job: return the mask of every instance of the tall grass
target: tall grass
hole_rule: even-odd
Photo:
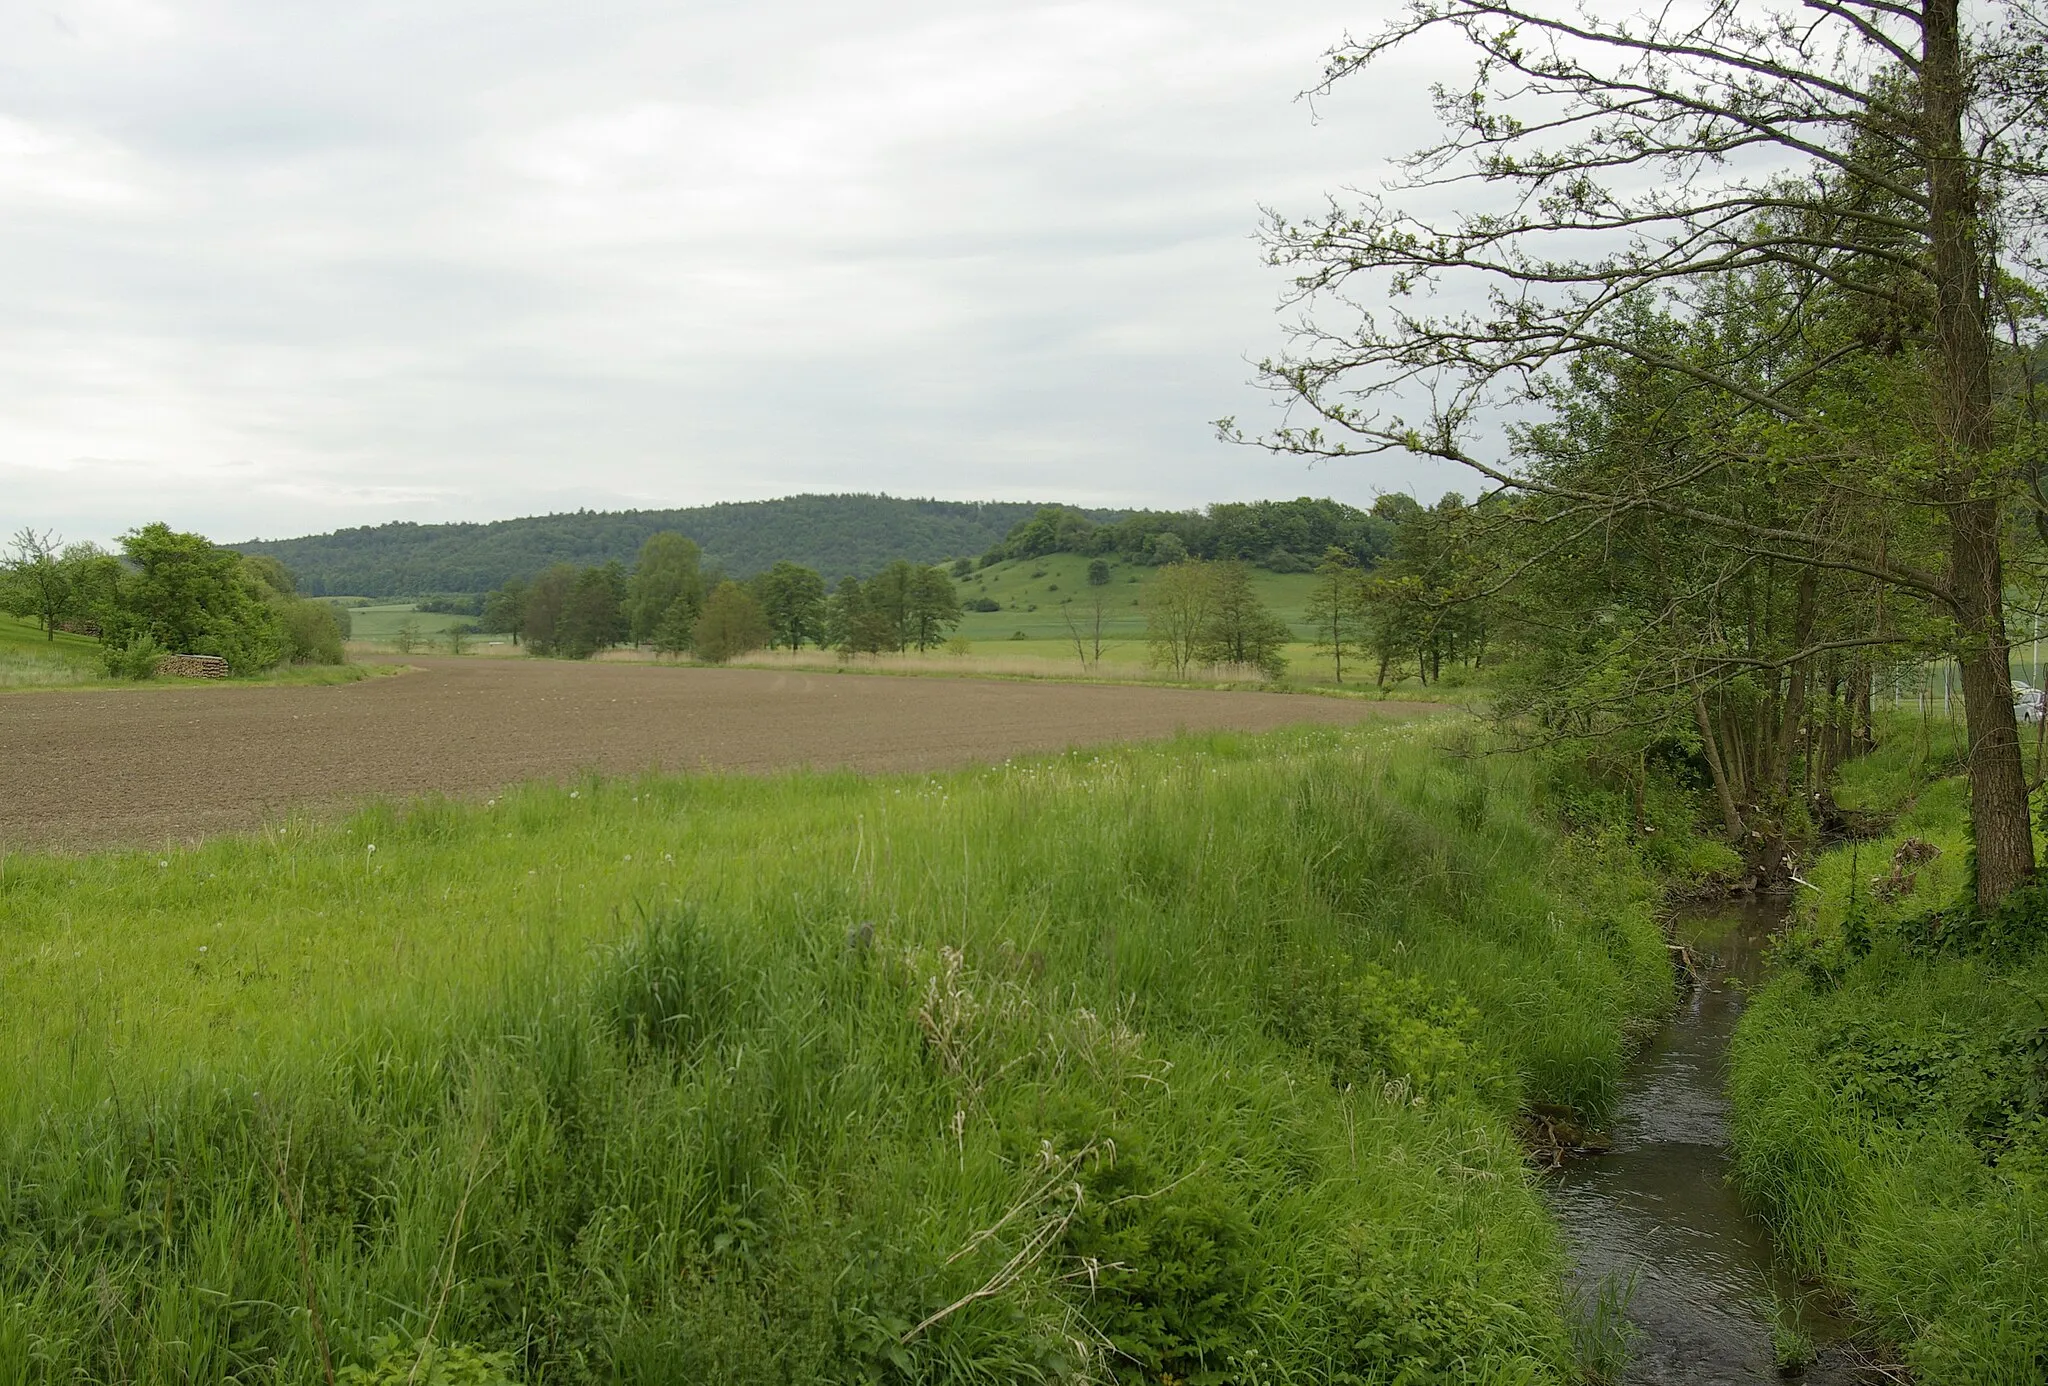
[[[1561,843],[1531,812],[1544,791],[1524,764],[1444,760],[1406,729],[1200,739],[924,778],[648,779],[520,789],[482,807],[428,801],[171,852],[0,859],[0,1062],[19,1079],[0,1093],[0,1381],[305,1381],[428,1338],[510,1353],[518,1381],[1565,1381],[1572,1370],[1558,1244],[1507,1130],[1513,1112],[1537,1100],[1597,1109],[1613,1095],[1629,1024],[1669,998],[1648,881],[1623,854]]]
[[[1928,915],[1967,897],[1967,794],[1954,735],[1937,723],[1926,737],[1916,719],[1898,717],[1878,753],[1848,771],[1841,801],[1893,817],[1886,837],[1836,848],[1813,867],[1800,932],[1780,954],[1784,964],[1744,1014],[1731,1054],[1737,1180],[1769,1216],[1781,1247],[1803,1268],[1849,1294],[1859,1314],[1928,1383],[2007,1383],[2048,1380],[2048,956],[2003,960],[1941,945]],[[1911,838],[1941,850],[1935,859],[1894,868],[1894,853]]]

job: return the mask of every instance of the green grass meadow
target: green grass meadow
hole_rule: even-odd
[[[518,788],[487,804],[400,804],[167,852],[0,857],[0,1254],[0,1381],[316,1383],[382,1362],[392,1382],[417,1376],[422,1342],[473,1347],[477,1382],[1562,1383],[1576,1379],[1562,1249],[1510,1125],[1534,1101],[1599,1112],[1616,1090],[1630,1036],[1671,999],[1652,880],[1624,848],[1544,826],[1544,788],[1525,758],[1447,757],[1421,728],[1208,737],[926,777],[646,778]]]
[[[87,637],[58,632],[53,640],[35,622],[0,613],[0,689],[63,687],[103,678],[99,641]]]
[[[1738,1181],[1771,1220],[1781,1249],[1802,1269],[1848,1295],[1860,1319],[1930,1386],[1989,1386],[2048,1380],[2048,956],[2012,957],[1936,931],[1929,912],[1954,905],[1968,890],[1967,800],[1960,733],[1941,720],[1891,717],[1877,751],[1846,766],[1836,799],[1846,807],[1890,819],[1879,839],[1839,846],[1814,863],[1800,925],[1741,1023],[1730,1057]],[[1894,854],[1909,841],[1931,845],[1940,855],[1894,873]]]

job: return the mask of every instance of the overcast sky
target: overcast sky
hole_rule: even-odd
[[[1427,130],[1426,70],[1379,71],[1312,108],[1293,99],[1346,29],[1371,30],[1392,1],[1105,0],[1089,4],[455,0],[303,4],[294,0],[18,0],[0,8],[0,520],[103,540],[153,517],[231,540],[394,520],[488,519],[562,509],[675,506],[821,490],[1157,506],[1318,493],[1363,503],[1382,488],[1439,492],[1458,478],[1382,462],[1320,469],[1215,442],[1210,419],[1271,417],[1248,362],[1281,345],[1280,274],[1262,266],[1252,237],[1261,203],[1302,211],[1346,184],[1369,185]]]

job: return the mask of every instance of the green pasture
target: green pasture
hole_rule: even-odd
[[[453,626],[476,623],[473,616],[418,611],[415,601],[388,601],[364,606],[354,606],[349,609],[352,640],[388,644],[399,635],[401,628],[410,623],[421,638],[428,640],[443,640]],[[471,638],[478,641],[510,637],[476,637]]]
[[[1003,603],[999,612],[967,612],[959,631],[977,645],[1008,640],[1021,630],[1030,641],[1050,641],[1072,650],[1065,617],[1092,632],[1096,597],[1105,603],[1103,630],[1138,651],[1134,657],[1142,660],[1145,621],[1141,607],[1142,594],[1160,571],[1152,566],[1114,558],[1108,559],[1112,581],[1100,588],[1087,583],[1088,557],[1061,553],[1034,559],[1007,560],[955,581],[962,602],[984,597]],[[1303,620],[1314,578],[1312,574],[1277,574],[1253,568],[1253,584],[1262,600],[1278,615],[1290,623],[1305,643],[1313,634]]]
[[[1527,758],[1447,757],[1420,728],[1205,737],[923,777],[651,778],[524,786],[484,804],[400,803],[175,850],[0,858],[0,1339],[0,1379],[26,1383],[312,1381],[378,1364],[397,1382],[438,1351],[462,1349],[484,1382],[1570,1382],[1578,1379],[1561,1247],[1510,1127],[1535,1102],[1600,1114],[1616,1090],[1630,1034],[1670,1002],[1652,878],[1616,837],[1561,838],[1545,816],[1554,793]]]
[[[0,613],[0,690],[71,686],[100,679],[103,674],[97,640],[59,632],[52,641],[36,622]]]

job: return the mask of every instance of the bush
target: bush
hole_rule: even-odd
[[[1090,585],[1095,586],[1107,585],[1111,579],[1110,567],[1106,560],[1097,557],[1089,563],[1087,570],[1087,580]]]
[[[983,596],[970,599],[964,602],[963,606],[966,610],[978,612],[993,612],[1001,609],[1000,603],[992,597]]]
[[[463,1344],[439,1345],[427,1338],[407,1345],[389,1334],[371,1345],[377,1359],[371,1367],[343,1366],[334,1378],[340,1386],[515,1386],[510,1353],[484,1352]]]
[[[153,678],[161,662],[170,652],[150,634],[144,633],[134,637],[124,645],[103,645],[102,657],[108,677],[140,681]]]
[[[290,662],[335,665],[344,663],[343,634],[336,608],[326,602],[311,600],[289,600],[278,604],[286,639],[286,657]]]

